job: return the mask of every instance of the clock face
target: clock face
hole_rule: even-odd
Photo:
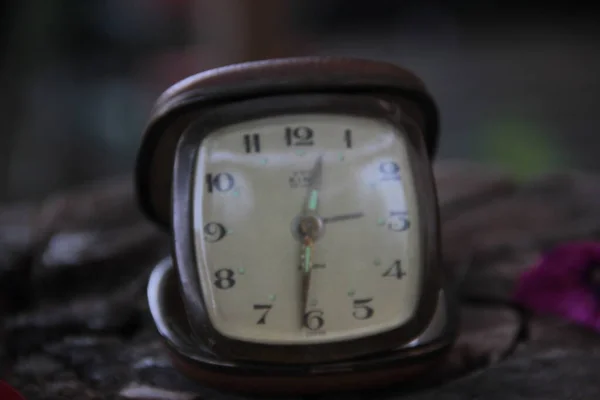
[[[404,132],[385,121],[356,116],[332,114],[295,114],[252,120],[222,128],[207,135],[201,144],[193,177],[193,229],[196,260],[206,311],[213,326],[220,334],[233,339],[266,344],[304,344],[333,342],[373,335],[400,327],[414,317],[418,304],[422,278],[421,225],[409,155],[409,144]]]

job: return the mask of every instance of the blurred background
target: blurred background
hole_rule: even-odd
[[[528,1],[400,0],[21,0],[2,2],[0,16],[1,71],[0,112],[0,202],[40,199],[52,191],[131,171],[141,135],[154,99],[167,87],[183,77],[213,67],[246,60],[313,54],[346,55],[392,61],[413,70],[423,78],[439,104],[443,124],[439,158],[460,158],[477,160],[503,168],[521,178],[564,169],[600,170],[599,145],[596,129],[600,122],[600,23],[592,3],[576,2],[545,3]]]

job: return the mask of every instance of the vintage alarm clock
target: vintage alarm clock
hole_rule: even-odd
[[[441,266],[438,209],[431,165],[438,139],[438,109],[420,79],[405,69],[383,62],[333,57],[307,57],[250,62],[214,69],[189,77],[171,87],[158,99],[141,144],[137,162],[136,186],[141,208],[150,219],[172,234],[172,256],[157,265],[148,284],[149,309],[177,369],[206,385],[244,391],[303,393],[356,388],[410,380],[440,365],[456,336],[457,312],[448,278]]]

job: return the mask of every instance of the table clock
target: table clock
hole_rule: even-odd
[[[441,266],[438,207],[431,165],[438,142],[438,108],[419,78],[403,68],[383,62],[339,57],[303,57],[242,63],[202,72],[176,83],[158,98],[143,137],[137,160],[135,183],[140,206],[147,217],[170,234],[173,254],[155,267],[147,287],[151,316],[177,370],[208,386],[260,393],[308,393],[369,387],[414,379],[441,364],[456,338],[457,311],[448,276]]]

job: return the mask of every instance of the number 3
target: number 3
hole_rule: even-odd
[[[407,215],[408,213],[405,211],[391,211],[390,214],[388,225],[387,225],[389,230],[397,232],[401,232],[410,229],[410,222]]]

